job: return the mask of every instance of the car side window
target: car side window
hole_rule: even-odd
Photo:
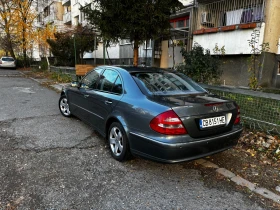
[[[84,77],[81,83],[81,88],[92,89],[96,89],[96,85],[100,77],[100,73],[101,73],[103,69],[97,69],[93,71],[92,71]]]
[[[102,91],[115,93],[120,94],[122,93],[122,85],[121,80],[119,74],[115,71],[108,69],[106,70],[105,70],[98,85],[97,89],[101,90]]]
[[[116,80],[112,89],[112,92],[118,94],[122,94],[122,90],[123,91],[121,80],[119,75],[117,79],[118,80]]]

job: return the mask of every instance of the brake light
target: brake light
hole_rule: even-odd
[[[240,108],[241,107],[237,106],[238,111],[237,116],[235,120],[234,124],[239,124],[241,119],[240,118]]]
[[[224,104],[222,103],[211,103],[207,104],[204,104],[204,106],[218,106]]]
[[[175,112],[172,110],[162,113],[154,118],[153,119],[150,123],[150,127],[155,131],[162,134],[169,135],[178,135],[187,134],[187,130],[184,127],[182,122]]]

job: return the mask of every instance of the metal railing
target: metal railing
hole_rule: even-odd
[[[224,0],[222,1],[217,1],[212,3],[206,4],[199,4],[194,15],[194,20],[196,20],[194,24],[194,28],[195,30],[203,28],[210,28],[217,27],[234,25],[238,24],[256,22],[260,22],[264,21],[264,16],[265,0]]]

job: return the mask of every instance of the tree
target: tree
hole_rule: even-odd
[[[51,39],[55,39],[55,35],[56,30],[55,26],[51,25],[52,24],[47,24],[45,27],[41,28],[37,28],[35,39],[35,42],[39,48],[39,49],[42,53],[43,57],[46,57],[47,63],[49,68],[50,65],[48,57],[48,53],[47,53],[49,49],[49,45],[47,40]]]
[[[34,0],[0,0],[0,18],[1,16],[0,27],[3,32],[1,35],[0,43],[2,48],[7,52],[9,52],[12,57],[15,57],[15,50],[20,49],[23,55],[24,59],[24,65],[28,64],[27,63],[27,52],[31,45],[34,39],[34,33],[33,23],[36,17],[37,17],[36,12],[32,9],[32,5],[37,1]]]
[[[15,26],[17,29],[17,38],[20,43],[20,46],[22,50],[23,55],[24,65],[25,67],[27,64],[27,50],[31,48],[31,44],[35,37],[33,24],[35,19],[38,16],[32,8],[32,4],[35,3],[35,0],[12,0],[14,7],[14,12]]]
[[[15,41],[15,27],[13,27],[15,24],[15,20],[13,14],[14,9],[14,5],[12,2],[5,0],[0,0],[0,8],[1,8],[0,12],[0,16],[2,21],[0,21],[0,27],[3,32],[1,35],[0,42],[2,49],[6,51],[6,55],[9,52],[12,57],[15,57],[14,48],[15,47],[17,43]]]
[[[270,48],[269,43],[264,43],[260,45],[259,44],[260,31],[259,29],[255,29],[252,33],[251,35],[251,39],[249,41],[248,39],[249,47],[251,47],[251,53],[252,53],[249,59],[248,60],[248,66],[249,80],[249,84],[248,84],[251,89],[256,90],[259,88],[260,88],[259,84],[260,78],[261,80],[259,73],[261,68],[263,64],[263,61],[260,61],[260,56],[262,53],[264,57],[265,55],[264,53],[269,51]]]
[[[217,82],[220,78],[222,72],[219,67],[220,67],[220,63],[219,56],[224,55],[225,51],[224,46],[220,48],[219,48],[216,43],[214,50],[213,48],[214,54],[215,55],[211,55],[209,49],[205,49],[197,43],[194,43],[193,49],[191,51],[187,51],[183,47],[181,51],[183,58],[184,56],[184,63],[178,66],[177,70],[185,74],[193,79],[198,82],[204,83],[208,83]]]
[[[55,33],[54,35],[54,39],[48,39],[47,41],[49,45],[53,55],[60,59],[63,65],[74,65],[73,61],[75,60],[75,55],[76,53],[77,63],[83,63],[82,59],[85,52],[90,51],[92,51],[96,49],[98,44],[98,40],[96,41],[96,45],[94,48],[95,39],[96,34],[92,32],[89,28],[78,25],[75,29],[75,30],[62,33]]]
[[[170,22],[169,24],[170,15],[182,7],[182,4],[177,0],[146,0],[142,1],[136,0],[93,0],[93,4],[80,8],[86,15],[87,19],[93,27],[100,31],[101,36],[104,40],[116,42],[120,39],[128,39],[134,43],[134,65],[138,65],[138,48],[141,43],[149,39],[155,39],[168,33],[170,28]]]

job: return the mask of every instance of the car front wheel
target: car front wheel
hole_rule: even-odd
[[[108,132],[108,138],[111,155],[113,156],[113,158],[119,161],[123,161],[128,159],[130,155],[128,141],[126,134],[121,124],[117,122],[115,122],[111,124],[111,125]]]
[[[69,110],[69,105],[67,99],[65,95],[62,95],[59,100],[59,108],[62,115],[66,117],[70,117],[71,115],[70,108]]]

